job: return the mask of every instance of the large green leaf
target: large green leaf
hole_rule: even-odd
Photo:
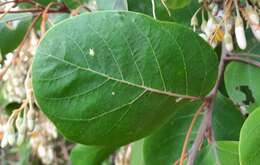
[[[190,26],[190,22],[192,17],[196,11],[200,6],[200,5],[198,2],[198,0],[191,0],[191,3],[187,6],[183,8],[179,9],[171,10],[171,16],[169,16],[166,10],[163,6],[161,2],[161,0],[155,0],[156,6],[156,13],[157,19],[162,20],[172,21],[177,22],[183,24],[187,26]],[[151,0],[128,0],[128,6],[129,10],[139,12],[141,12],[152,16],[152,7]]]
[[[104,160],[108,158],[109,155],[113,153],[116,149],[115,147],[107,147],[89,146],[77,144],[72,150],[70,155],[70,159],[73,165],[101,165],[101,164]]]
[[[260,136],[260,123],[259,125],[260,117],[260,107],[259,107],[251,113],[245,122],[241,130],[239,146],[240,163],[243,165],[258,165],[260,162],[260,154],[259,150],[260,146],[260,140],[259,142]]]
[[[169,122],[158,131],[153,134],[149,137],[145,139],[145,143],[144,151],[146,163],[149,165],[153,165],[159,164],[170,165],[180,157],[181,152],[185,137],[194,114],[198,108],[202,104],[198,102],[192,102],[178,109],[176,114],[171,118]],[[217,140],[238,140],[239,136],[240,130],[244,121],[244,119],[241,114],[233,104],[230,100],[219,94],[214,104],[213,117],[213,127],[215,135]],[[199,119],[193,129],[193,133],[190,139],[189,147],[190,147],[197,134],[197,131],[200,123]],[[153,155],[157,155],[156,157]]]
[[[260,105],[260,85],[259,87],[260,81],[260,72],[259,68],[249,65],[243,63],[233,62],[229,64],[226,70],[225,75],[225,83],[228,94],[233,101],[238,104],[243,104],[250,105],[250,106],[249,110],[256,107]],[[247,49],[242,52],[243,53],[247,55],[244,57],[250,57],[251,59],[260,61],[260,54],[259,56],[260,48],[260,42],[255,39],[250,30],[246,31],[247,36],[247,40],[248,44]],[[236,50],[236,53],[241,53],[240,50]]]
[[[36,54],[33,65],[33,86],[38,103],[42,110],[54,123],[64,136],[71,140],[84,144],[101,145],[122,145],[146,136],[166,122],[175,111],[175,109],[185,104],[189,100],[180,98],[189,95],[195,97],[202,97],[208,94],[214,84],[217,73],[217,59],[216,55],[209,45],[195,33],[179,24],[160,22],[144,15],[130,12],[109,12],[99,12],[81,15],[63,22],[59,24],[49,31],[41,41]]]
[[[213,119],[212,124],[214,131],[216,140],[220,141],[221,140],[227,140],[238,141],[239,139],[240,130],[243,124],[245,119],[241,113],[231,101],[227,98],[219,94],[214,104]]]
[[[0,21],[0,53],[3,56],[17,48],[17,47],[20,43],[22,40],[31,21],[32,15],[30,14],[15,14],[17,15],[11,14],[7,14],[7,15],[3,17]],[[16,21],[16,25],[12,26],[11,26],[8,24],[7,23],[11,21]]]
[[[213,144],[210,144],[202,150],[198,156],[198,159],[197,159],[195,164],[198,165],[210,165],[217,164],[218,160],[221,165],[239,165],[238,143],[237,141],[236,141],[217,141],[216,145],[214,146],[211,145]],[[213,147],[216,147],[216,151],[217,151],[215,154]]]
[[[180,107],[175,115],[171,118],[169,122],[159,130],[144,140],[144,157],[146,165],[160,165],[158,164],[167,165],[171,165],[181,156],[182,148],[186,134],[189,128],[190,124],[195,112],[201,104],[201,102],[190,102],[184,106]],[[201,116],[195,125],[192,132],[188,147],[191,147],[193,141],[196,137],[198,128],[199,128]]]
[[[97,6],[98,9],[101,10],[128,10],[128,5],[127,0],[96,0]]]

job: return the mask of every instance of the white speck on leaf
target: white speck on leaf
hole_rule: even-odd
[[[90,48],[89,51],[89,55],[91,56],[95,56],[95,52],[93,48]]]
[[[115,92],[112,92],[113,97],[115,94]]]

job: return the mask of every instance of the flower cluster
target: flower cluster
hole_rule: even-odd
[[[42,121],[38,123],[35,127],[34,132],[31,134],[30,139],[30,145],[32,148],[33,152],[37,154],[37,155],[41,160],[43,164],[52,164],[55,158],[55,154],[53,144],[52,145],[53,140],[57,138],[58,136],[56,129],[51,122],[45,119],[46,118],[41,118]]]
[[[200,36],[204,39],[211,44],[212,47],[216,47],[218,43],[223,41],[227,50],[232,52],[234,49],[234,44],[233,40],[235,39],[237,44],[239,48],[243,50],[247,48],[247,41],[245,31],[245,27],[250,27],[253,34],[258,41],[260,41],[260,30],[259,13],[259,9],[260,1],[256,0],[250,0],[252,1],[247,0],[243,3],[237,0],[218,1],[210,0],[199,0],[200,3],[203,3],[201,8],[196,11],[191,20],[191,24],[194,28],[194,31],[198,30],[200,32]],[[201,11],[202,17],[202,21],[200,27],[198,28],[199,25],[198,16],[199,11]]]

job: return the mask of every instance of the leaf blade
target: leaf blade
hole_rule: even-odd
[[[155,21],[151,18],[141,14],[119,11],[121,12],[100,12],[82,15],[66,21],[56,26],[46,34],[45,38],[40,43],[33,66],[33,86],[37,100],[42,110],[55,124],[64,135],[71,140],[85,144],[106,145],[120,145],[144,137],[167,121],[173,112],[172,107],[184,105],[186,100],[180,100],[176,102],[177,96],[189,99],[198,98],[207,94],[213,85],[216,77],[217,60],[213,50],[193,32],[179,25]],[[186,32],[185,37],[193,38],[200,47],[200,50],[184,50],[187,46],[180,42],[184,39],[178,32]],[[192,70],[192,61],[205,61],[196,66],[197,71],[188,72],[188,86],[183,86],[182,81],[186,82],[186,75],[183,63],[183,55],[186,58],[187,69]],[[176,41],[183,50],[183,54],[179,52],[172,55],[171,51],[175,50]],[[164,45],[155,39],[159,36],[165,36]],[[173,38],[168,38],[169,32],[176,34],[176,40],[173,45]],[[207,48],[207,52],[200,55],[201,50]],[[175,67],[180,65],[180,69],[171,70]],[[63,33],[70,30],[70,35]],[[168,60],[173,62],[164,65]],[[78,138],[78,132],[83,133]],[[85,130],[79,125],[84,125]],[[74,26],[80,22],[80,26]],[[145,115],[147,119],[140,117]],[[171,84],[176,81],[175,86]]]

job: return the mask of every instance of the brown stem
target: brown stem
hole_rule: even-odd
[[[188,165],[193,165],[198,151],[205,137],[205,134],[208,128],[209,123],[211,118],[210,115],[211,117],[211,111],[212,110],[208,109],[205,114],[204,116],[201,124],[197,135],[190,151],[190,153],[188,159]]]
[[[3,77],[11,65],[15,62],[16,58],[18,58],[21,50],[22,50],[23,46],[24,46],[25,42],[29,35],[35,25],[37,21],[40,17],[40,15],[39,15],[35,17],[30,25],[27,30],[25,34],[23,39],[17,48],[16,51],[13,56],[11,62],[8,63],[4,66],[3,67],[0,71],[0,79],[1,81]]]
[[[236,55],[232,56],[227,56],[225,57],[225,61],[236,61],[252,65],[257,67],[260,68],[260,62],[259,62],[255,60],[253,60],[249,58],[238,56],[234,56]]]
[[[178,165],[180,161],[180,159],[179,159],[175,161],[173,165]],[[186,152],[185,155],[184,160],[187,158],[188,154]]]
[[[52,2],[48,4],[42,13],[42,19],[41,26],[41,30],[42,36],[46,31],[46,23],[48,19],[48,12],[52,6],[59,5],[59,3],[53,2]]]
[[[205,105],[205,103],[203,103],[196,112],[192,119],[192,120],[187,133],[185,138],[183,146],[181,155],[180,159],[180,163],[178,164],[183,165],[186,155],[187,151],[187,147],[192,131],[193,128],[200,114],[204,109]]]
[[[8,13],[29,13],[27,12],[36,13],[41,13],[43,12],[45,8],[31,8],[29,9],[23,9],[12,11],[8,11]],[[62,3],[59,3],[60,9],[50,9],[49,8],[48,13],[68,13],[70,12],[68,8]],[[0,14],[2,14],[6,12],[5,10],[0,10]]]
[[[205,137],[207,131],[211,128],[212,116],[214,100],[217,94],[218,89],[220,85],[224,73],[225,65],[225,59],[227,55],[227,52],[225,48],[224,43],[222,43],[222,50],[219,64],[218,69],[218,76],[215,84],[213,88],[209,94],[204,101],[205,105],[207,108],[208,109],[205,114],[203,120],[201,124],[196,138],[192,146],[189,157],[188,161],[188,165],[193,165],[198,151]],[[210,129],[210,139],[211,139],[214,144],[215,142],[214,133],[212,129]]]

